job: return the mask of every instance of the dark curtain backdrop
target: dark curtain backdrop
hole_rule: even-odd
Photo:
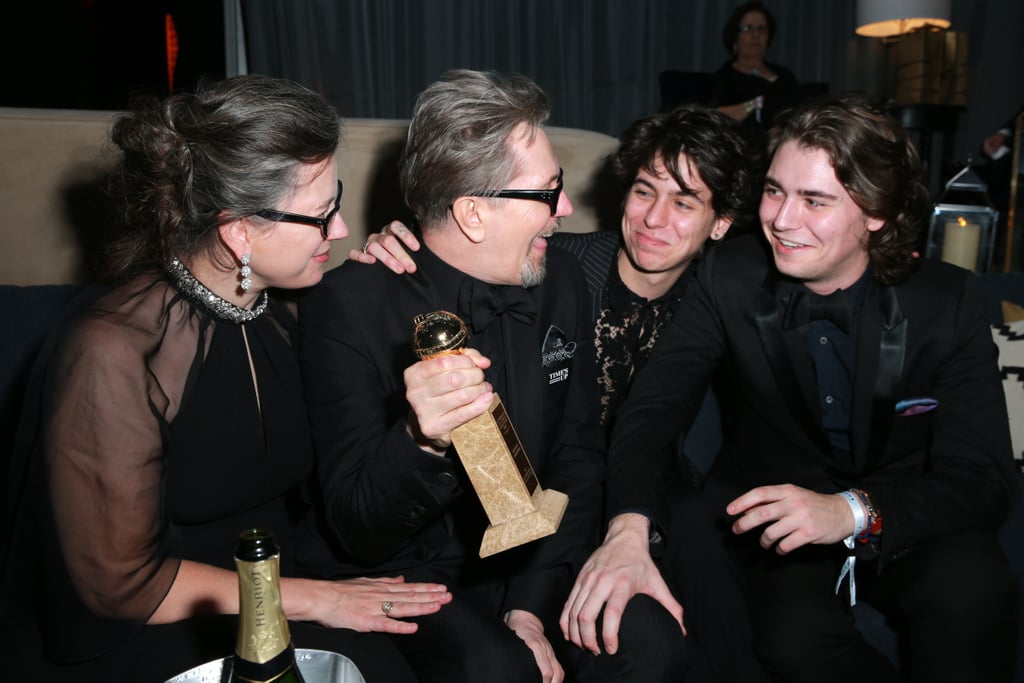
[[[250,0],[241,0],[249,71],[290,77],[317,89],[347,117],[408,118],[417,93],[446,70],[459,67],[521,72],[542,85],[552,101],[552,125],[586,128],[617,136],[633,119],[659,108],[658,75],[664,69],[713,71],[729,57],[721,38],[721,28],[736,3],[717,0]],[[830,0],[774,0],[770,5],[780,25],[767,59],[789,66],[801,81],[823,81],[846,88],[846,50],[853,34],[854,2]]]
[[[408,118],[416,93],[446,70],[460,66],[522,72],[540,82],[553,101],[553,124],[597,130],[617,136],[630,121],[659,107],[658,75],[662,70],[713,71],[729,57],[720,40],[721,25],[740,0],[220,0],[17,0],[4,14],[19,40],[0,41],[4,77],[0,105],[22,107],[121,109],[132,91],[168,92],[163,14],[173,14],[180,44],[174,87],[188,90],[199,77],[251,72],[290,77],[319,90],[348,117]],[[1024,0],[952,0],[952,28],[968,38],[968,100],[955,135],[955,158],[978,157],[979,143],[1024,103]],[[885,50],[879,40],[853,37],[856,0],[767,0],[780,25],[768,58],[789,67],[804,82],[826,82],[833,93],[857,88],[877,97],[886,97]]]
[[[226,0],[240,3],[249,72],[289,77],[319,90],[348,117],[409,118],[417,92],[448,69],[467,68],[522,72],[542,85],[552,99],[552,125],[586,128],[618,136],[632,120],[658,108],[657,75],[664,70],[713,71],[729,56],[721,42],[721,28],[737,0]],[[1024,0],[952,0],[952,29],[969,35],[968,105],[955,136],[956,159],[977,158],[979,142],[1024,104]],[[854,37],[855,0],[771,0],[768,4],[778,21],[778,31],[767,57],[792,70],[803,82],[827,82],[831,93],[857,88],[877,97],[886,95],[884,70],[885,52],[880,41]]]
[[[552,124],[596,130],[617,136],[633,119],[659,108],[658,75],[662,70],[713,71],[729,57],[721,41],[721,25],[740,0],[227,0],[240,8],[248,71],[290,77],[319,90],[348,117],[408,118],[417,93],[446,70],[455,67],[488,68],[525,73],[544,87],[553,103]],[[968,102],[955,135],[955,159],[978,158],[980,142],[1024,103],[1024,0],[952,0],[952,29],[968,35]],[[778,20],[778,31],[767,58],[789,67],[802,82],[827,82],[832,93],[855,89],[881,98],[889,94],[884,73],[885,50],[879,40],[854,37],[856,0],[771,0],[767,3]]]

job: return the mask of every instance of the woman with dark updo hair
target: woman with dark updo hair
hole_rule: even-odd
[[[244,75],[164,99],[141,98],[113,124],[111,139],[119,154],[111,191],[123,217],[124,233],[110,251],[106,271],[111,286],[90,290],[47,344],[30,391],[11,480],[17,502],[3,558],[3,621],[36,613],[48,662],[30,662],[24,680],[160,681],[233,651],[237,632],[238,586],[233,557],[239,532],[252,526],[273,530],[281,547],[282,575],[289,578],[296,555],[291,531],[307,510],[303,485],[313,468],[313,455],[293,339],[296,323],[292,309],[278,291],[316,286],[328,259],[330,242],[348,234],[339,212],[342,191],[335,156],[341,130],[336,113],[315,93],[288,81]],[[282,578],[282,601],[296,646],[338,651],[354,659],[368,680],[415,680],[385,635],[362,632],[412,633],[417,626],[402,619],[434,612],[450,599],[445,587],[386,578],[328,581]]]
[[[745,128],[755,133],[758,142],[764,143],[764,132],[769,127],[774,116],[781,110],[793,104],[798,84],[795,74],[783,66],[765,61],[764,56],[774,37],[776,30],[775,18],[762,2],[752,1],[737,6],[723,27],[723,46],[733,55],[714,73],[713,105],[732,119],[742,122]]]

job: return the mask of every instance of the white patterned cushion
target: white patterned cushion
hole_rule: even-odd
[[[1019,467],[1024,468],[1024,320],[992,327],[993,338],[999,350],[999,365],[1003,381],[1009,419],[1013,452]]]

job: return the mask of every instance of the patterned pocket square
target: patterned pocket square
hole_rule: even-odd
[[[901,400],[896,403],[895,412],[898,416],[911,416],[926,413],[931,411],[938,407],[938,400],[931,398],[915,398]]]

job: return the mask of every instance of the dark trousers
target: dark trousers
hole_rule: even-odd
[[[681,486],[670,497],[669,520],[662,563],[663,574],[684,608],[684,622],[695,654],[694,681],[712,680],[724,683],[739,681],[746,683],[762,683],[769,679],[755,652],[750,617],[741,575],[722,542],[722,531],[716,524],[719,516],[702,490]],[[708,674],[697,674],[705,669]]]
[[[652,554],[662,575],[684,610],[683,618],[687,633],[685,637],[670,613],[650,596],[638,595],[631,600],[624,611],[619,631],[619,649],[616,654],[595,656],[585,653],[578,657],[574,680],[580,683],[623,681],[634,683],[682,682],[689,683],[760,683],[769,681],[754,652],[748,612],[737,571],[722,544],[700,491],[680,485],[674,487],[669,502],[669,515],[663,541],[652,545]]]
[[[444,583],[453,595],[452,601],[435,614],[407,619],[418,623],[418,630],[413,634],[391,636],[391,640],[411,666],[422,683],[451,683],[485,681],[514,683],[540,681],[541,677],[532,651],[502,619],[502,585],[500,581],[478,581],[462,586],[453,578],[458,573],[442,561],[430,566],[421,567],[404,572],[406,580]],[[544,632],[549,639],[561,638],[560,632],[547,627]]]
[[[636,595],[627,605],[620,622],[618,651],[612,656],[604,652],[604,645],[600,638],[601,624],[600,618],[597,627],[602,654],[595,655],[582,651],[567,642],[564,648],[573,651],[562,659],[570,661],[567,667],[569,679],[581,683],[629,682],[634,683],[667,683],[671,682],[704,683],[714,680],[694,640],[684,636],[671,614],[652,598],[646,595]]]
[[[845,580],[837,595],[834,587],[847,552],[842,545],[804,547],[783,557],[758,546],[756,529],[738,538],[721,526],[723,539],[733,552],[745,584],[756,649],[769,672],[779,681],[965,681],[1008,682],[1012,677],[1018,640],[1016,582],[993,530],[954,534],[920,545],[878,571],[877,561],[856,563],[857,598],[881,610],[898,628],[904,665],[901,671],[864,640],[854,623]],[[715,504],[725,508],[721,497]]]

